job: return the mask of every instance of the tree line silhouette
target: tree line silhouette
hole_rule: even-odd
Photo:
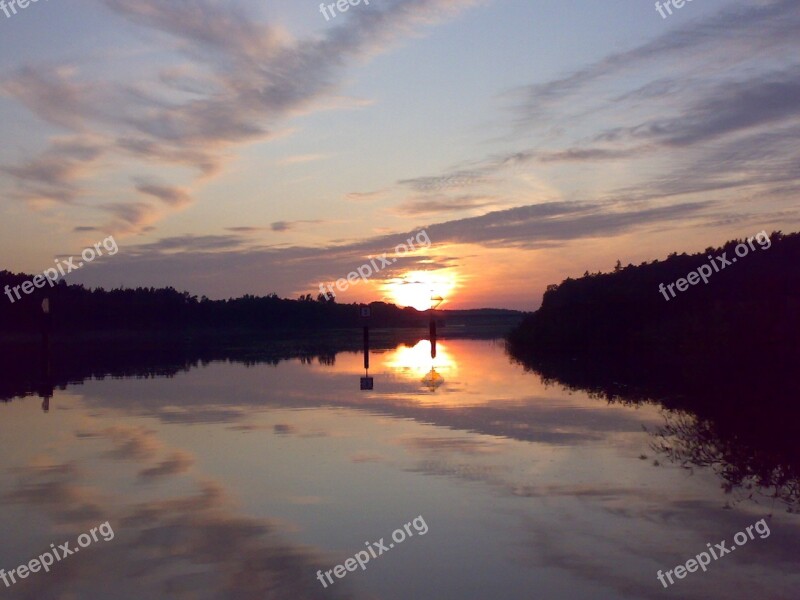
[[[263,296],[245,295],[236,299],[213,300],[171,288],[144,288],[88,289],[81,285],[68,285],[63,280],[53,287],[46,286],[12,303],[3,296],[0,300],[0,333],[37,332],[42,325],[42,299],[49,298],[53,325],[56,331],[140,330],[145,329],[171,330],[194,329],[241,329],[255,331],[301,330],[354,327],[363,324],[357,304],[338,304],[333,297],[320,294],[315,299],[310,294],[302,295],[296,300],[281,298],[274,293]],[[412,308],[402,308],[383,302],[370,303],[371,311],[370,325],[377,327],[421,327],[427,325],[427,315]],[[29,274],[0,271],[0,290],[7,285],[13,287],[31,279]]]
[[[659,290],[659,285],[671,283],[709,262],[708,256],[735,256],[734,248],[745,240],[730,240],[720,247],[693,254],[672,254],[665,260],[623,267],[619,261],[613,272],[589,274],[548,287],[539,310],[527,316],[509,336],[509,349],[514,356],[530,364],[539,364],[566,359],[599,364],[604,371],[625,372],[625,379],[634,380],[646,371],[660,373],[682,382],[711,378],[749,376],[774,376],[792,373],[799,357],[797,341],[800,333],[800,233],[785,235],[777,231],[770,235],[771,247],[763,250],[759,248],[713,275],[705,285],[702,281],[667,301]]]

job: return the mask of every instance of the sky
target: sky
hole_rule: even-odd
[[[444,297],[443,309],[498,307],[535,310],[547,285],[622,264],[664,259],[670,252],[693,252],[766,230],[797,231],[800,168],[800,4],[795,0],[692,0],[663,18],[652,2],[641,0],[372,0],[339,12],[307,0],[42,0],[0,17],[0,267],[35,274],[112,236],[119,248],[66,275],[67,282],[102,287],[168,286],[217,299],[249,294],[316,295],[329,284],[339,303],[385,301],[426,308],[431,296]],[[368,265],[373,272],[354,284],[333,283]]]

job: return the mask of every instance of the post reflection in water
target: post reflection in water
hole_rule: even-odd
[[[433,310],[431,310],[429,329],[430,346],[431,366],[431,371],[423,377],[422,382],[430,391],[434,392],[444,381],[443,377],[436,372],[434,362],[437,355],[437,326]]]
[[[446,344],[437,341],[422,340],[412,347],[402,346],[390,352],[384,361],[384,365],[395,372],[409,378],[415,379],[423,383],[426,388],[433,392],[443,384],[445,380],[440,371],[446,373],[456,370],[457,364],[454,356],[450,353]]]
[[[39,381],[37,388],[37,392],[42,401],[42,409],[46,414],[50,409],[50,399],[52,398],[54,389],[51,370],[51,363],[52,359],[51,355],[50,344],[48,335],[44,335],[42,340],[40,356]]]
[[[374,378],[369,376],[369,368],[370,364],[369,359],[370,348],[369,327],[364,324],[363,331],[363,364],[365,372],[365,376],[360,378],[360,390],[374,390]]]

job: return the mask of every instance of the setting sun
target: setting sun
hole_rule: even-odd
[[[384,285],[384,290],[390,297],[391,301],[400,306],[409,306],[421,311],[430,309],[437,302],[432,302],[433,297],[441,297],[446,302],[451,299],[456,286],[456,278],[454,274],[441,271],[410,271],[401,277],[390,280]]]

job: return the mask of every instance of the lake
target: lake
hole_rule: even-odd
[[[440,339],[433,359],[429,341],[377,342],[369,357],[373,390],[360,390],[364,359],[358,349],[279,355],[266,360],[237,350],[183,361],[167,360],[154,348],[152,364],[128,368],[99,351],[85,354],[79,367],[73,354],[52,357],[49,370],[60,375],[44,394],[8,383],[24,369],[19,365],[4,374],[5,404],[0,405],[0,438],[3,455],[0,566],[6,572],[28,565],[0,587],[0,597],[50,599],[352,598],[357,599],[541,599],[734,598],[797,599],[800,595],[800,518],[795,505],[769,490],[726,485],[724,474],[732,465],[702,466],[677,462],[663,445],[707,444],[693,415],[653,402],[616,402],[548,380],[510,360],[500,339]],[[725,541],[730,552],[691,572],[675,569]],[[656,575],[669,570],[672,584]]]

